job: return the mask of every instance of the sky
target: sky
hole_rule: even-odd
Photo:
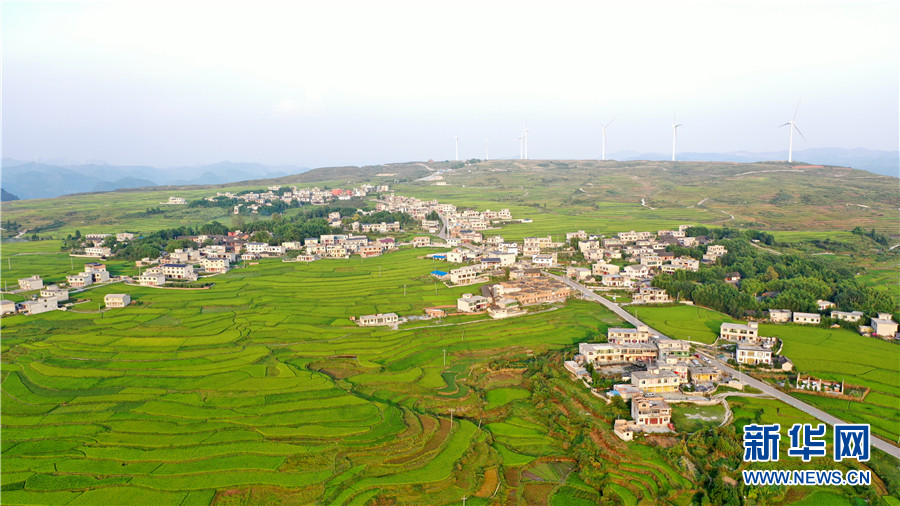
[[[899,2],[755,1],[628,1],[560,2],[485,1],[337,2],[2,2],[2,155],[11,158],[167,166],[197,165],[225,160],[314,167],[454,159],[455,136],[459,137],[460,158],[491,158],[519,157],[521,131],[527,123],[529,158],[599,159],[603,125],[609,123],[607,153],[671,153],[673,118],[679,122],[677,150],[687,152],[784,151],[787,159],[788,128],[777,127],[792,118],[799,102],[796,123],[806,140],[795,135],[794,149],[831,147],[897,150],[900,137],[900,6]]]

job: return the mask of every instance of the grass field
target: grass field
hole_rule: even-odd
[[[672,338],[688,340],[711,344],[717,339],[721,323],[737,321],[728,316],[705,308],[687,305],[662,306],[647,306],[626,306],[625,309],[655,329]]]
[[[679,432],[685,432],[690,433],[707,428],[718,426],[724,419],[725,409],[722,405],[718,404],[707,406],[688,404],[674,404],[672,411],[672,421]]]
[[[790,325],[763,325],[759,327],[762,335],[779,337],[784,343],[782,353],[793,361],[798,372],[822,378],[862,385],[870,388],[871,392],[862,403],[843,401],[812,395],[796,394],[803,400],[849,422],[870,423],[875,432],[895,442],[900,435],[900,428],[896,422],[900,417],[900,384],[898,380],[898,365],[900,361],[900,346],[875,338],[868,338],[844,329],[828,329]]]

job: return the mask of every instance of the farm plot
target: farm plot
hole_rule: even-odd
[[[777,336],[784,342],[782,353],[793,361],[798,372],[816,377],[866,386],[872,390],[863,402],[844,401],[820,396],[797,394],[799,398],[849,422],[872,423],[873,431],[891,440],[896,440],[900,433],[896,422],[900,417],[900,385],[897,380],[897,366],[900,361],[900,347],[878,339],[868,338],[844,329],[828,329],[790,325],[764,325],[760,327],[761,334]]]
[[[705,308],[687,305],[663,306],[662,307],[646,306],[626,306],[626,310],[657,330],[674,339],[682,339],[711,344],[717,339],[721,323],[736,321],[726,315]]]
[[[575,300],[555,311],[508,320],[402,330],[357,327],[348,317],[373,312],[420,313],[425,306],[452,304],[466,288],[446,288],[428,276],[433,261],[420,258],[424,250],[405,250],[374,259],[322,261],[308,265],[266,261],[216,277],[216,287],[201,291],[173,291],[118,285],[115,289],[131,294],[135,305],[102,314],[53,312],[32,317],[4,317],[2,348],[3,495],[9,503],[106,502],[207,503],[233,494],[286,491],[314,502],[355,502],[388,493],[409,497],[459,498],[460,483],[471,482],[486,467],[501,468],[503,454],[528,459],[555,451],[545,431],[521,418],[496,422],[498,450],[483,442],[487,429],[472,421],[485,406],[469,384],[470,367],[509,351],[536,353],[571,345],[605,329],[616,318],[592,304]],[[495,403],[517,402],[527,390],[511,389],[490,394]],[[450,406],[458,411],[451,427],[448,416]]]

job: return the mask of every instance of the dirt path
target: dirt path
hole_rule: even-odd
[[[641,198],[641,206],[646,207],[651,210],[655,210],[657,209],[648,205],[647,205],[644,198]]]

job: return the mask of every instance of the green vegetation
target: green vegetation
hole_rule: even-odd
[[[678,304],[665,306],[626,306],[625,309],[655,329],[672,338],[711,344],[718,338],[721,323],[737,321],[725,315],[702,307]]]
[[[794,325],[761,325],[760,331],[762,335],[779,337],[784,343],[782,353],[793,361],[798,372],[816,377],[865,386],[872,389],[863,402],[848,401],[813,395],[795,394],[798,398],[851,423],[871,423],[873,432],[895,442],[900,433],[897,421],[900,417],[900,386],[897,381],[897,368],[900,361],[900,347],[882,340],[864,337],[845,329],[827,329]]]
[[[679,432],[692,433],[704,429],[718,426],[724,421],[725,409],[721,404],[717,404],[709,406],[705,406],[689,404],[673,404],[672,421]]]
[[[755,489],[728,484],[742,470],[739,430],[745,423],[813,421],[802,413],[774,400],[730,397],[736,423],[713,429],[680,406],[675,413],[682,435],[643,436],[626,445],[610,431],[614,419],[629,416],[626,402],[605,403],[569,377],[560,364],[578,342],[592,340],[623,322],[597,304],[573,300],[555,310],[496,322],[475,316],[407,323],[398,330],[356,327],[349,317],[378,312],[420,314],[425,307],[453,304],[458,295],[478,287],[447,288],[427,274],[434,266],[422,257],[435,249],[397,251],[374,259],[327,260],[306,264],[268,260],[215,277],[215,287],[199,291],[162,290],[116,284],[80,292],[80,310],[4,318],[1,342],[3,501],[13,504],[86,502],[111,504],[408,503],[427,497],[431,503],[451,503],[466,495],[472,504],[505,503],[552,504],[734,502],[744,497],[762,503],[844,500],[859,497],[871,504],[900,493],[895,459],[877,453],[869,465],[884,482],[868,487]],[[741,232],[722,236],[734,254],[708,273],[712,284],[735,269],[768,289],[814,293],[825,285],[845,308],[873,300],[869,312],[884,302],[866,288],[889,283],[896,303],[896,252],[887,252],[881,237],[896,230],[896,195],[880,190],[893,179],[835,167],[790,173],[782,163],[740,164],[640,162],[468,161],[458,173],[445,173],[446,187],[414,180],[430,172],[415,164],[317,170],[268,182],[116,192],[3,203],[4,238],[26,230],[54,240],[0,245],[4,281],[35,274],[57,282],[86,262],[59,252],[65,237],[98,232],[141,231],[141,245],[158,250],[178,247],[177,235],[188,231],[217,234],[240,227],[259,240],[288,240],[318,234],[325,206],[290,208],[266,218],[231,214],[230,207],[158,205],[172,195],[196,201],[220,191],[247,191],[272,183],[332,187],[362,183],[389,184],[396,193],[482,209],[510,208],[514,217],[534,220],[486,232],[512,240],[584,229],[589,233],[671,229],[683,223],[705,226],[712,235],[724,224]],[[777,335],[800,372],[871,387],[863,403],[802,394],[797,396],[848,420],[872,423],[877,434],[897,440],[897,346],[837,329],[763,325],[762,335]],[[631,307],[641,319],[671,336],[711,343],[726,315],[696,306]],[[135,302],[128,308],[94,313],[105,293],[128,292]],[[845,468],[852,465],[789,460],[790,468]],[[127,261],[106,262],[113,274],[134,274]],[[393,215],[365,217],[365,221],[408,220]],[[734,300],[756,296],[752,282]],[[434,169],[450,169],[450,162],[428,163]],[[779,278],[764,279],[771,265]]]
[[[861,286],[856,279],[853,266],[802,254],[770,252],[749,242],[754,236],[757,240],[773,242],[771,237],[756,231],[739,231],[728,229],[708,229],[704,227],[690,227],[688,232],[716,237],[733,237],[716,241],[729,251],[713,266],[702,265],[697,272],[681,270],[671,274],[659,274],[653,280],[653,285],[664,289],[674,298],[691,300],[699,304],[739,318],[749,312],[773,308],[810,312],[817,310],[816,301],[822,299],[833,300],[841,311],[859,310],[872,316],[879,312],[891,312],[896,308],[891,293],[884,287]],[[705,251],[700,248],[676,248],[679,253],[699,256]],[[724,281],[727,275],[734,272],[740,275],[739,287]]]
[[[521,384],[490,385],[469,379],[471,368],[511,349],[537,353],[570,346],[619,322],[593,304],[575,301],[558,310],[509,320],[472,323],[462,327],[444,326],[395,331],[357,327],[348,317],[373,312],[421,313],[424,307],[451,303],[468,287],[451,289],[432,282],[430,261],[420,258],[427,250],[405,250],[372,259],[335,260],[303,264],[266,261],[216,277],[215,288],[188,293],[116,284],[84,293],[95,300],[112,290],[130,293],[136,305],[104,313],[52,312],[33,317],[4,317],[2,352],[4,500],[9,502],[122,501],[139,497],[165,504],[193,500],[206,504],[214,496],[224,501],[235,490],[290,490],[293,496],[328,502],[356,501],[372,495],[455,499],[486,467],[500,467],[512,455],[565,455],[562,447],[537,424],[518,414],[477,426],[484,413],[525,401]],[[452,371],[457,388],[448,396],[442,372]],[[453,427],[449,422],[450,407],[457,409]],[[447,369],[442,366],[443,349],[447,349]]]

